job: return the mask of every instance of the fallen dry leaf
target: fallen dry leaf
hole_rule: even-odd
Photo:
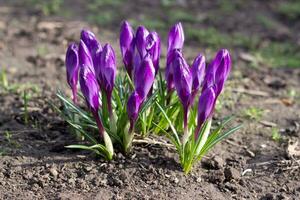
[[[294,103],[295,102],[291,99],[284,98],[280,99],[282,103],[286,106],[292,106]]]

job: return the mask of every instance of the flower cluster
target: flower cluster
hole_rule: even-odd
[[[143,26],[139,26],[135,35],[133,29],[128,22],[124,21],[121,27],[120,36],[120,43],[121,51],[123,58],[123,62],[125,66],[126,70],[130,77],[134,76],[134,83],[135,89],[129,98],[127,106],[128,114],[130,121],[130,133],[133,129],[133,127],[136,120],[137,119],[141,104],[143,103],[151,89],[157,72],[159,68],[160,50],[161,50],[160,43],[160,38],[156,32],[150,32]]]
[[[70,44],[66,56],[66,60],[67,80],[73,92],[73,100],[75,104],[77,101],[77,93],[78,71],[79,73],[79,80],[81,91],[85,99],[86,103],[94,118],[98,128],[100,136],[104,141],[107,149],[109,153],[107,157],[112,158],[113,154],[113,148],[111,139],[105,130],[102,122],[99,116],[98,112],[100,105],[99,96],[100,87],[102,92],[102,96],[105,96],[107,101],[110,117],[112,117],[111,101],[112,91],[113,90],[116,73],[116,62],[115,53],[112,47],[107,43],[103,48],[92,32],[82,29],[79,47],[74,43]]]
[[[184,33],[181,23],[176,24],[169,30],[165,75],[165,82],[161,79],[155,84],[156,74],[161,73],[159,69],[161,49],[160,38],[156,32],[151,32],[143,26],[139,26],[135,32],[129,23],[125,21],[121,26],[120,35],[120,46],[122,58],[127,75],[123,76],[121,71],[117,77],[115,52],[111,45],[107,44],[102,47],[100,43],[92,32],[82,29],[79,45],[73,43],[69,45],[66,56],[67,81],[73,93],[72,103],[59,95],[68,109],[82,117],[78,122],[71,118],[66,119],[70,124],[93,142],[93,146],[72,145],[68,147],[87,149],[104,156],[108,159],[112,159],[114,152],[114,143],[122,146],[124,152],[128,152],[132,144],[135,132],[139,132],[136,123],[142,112],[145,119],[142,123],[154,128],[149,130],[157,128],[171,139],[179,154],[181,163],[185,172],[190,170],[194,162],[200,159],[215,144],[240,127],[235,127],[221,135],[221,130],[228,120],[215,130],[211,131],[212,116],[217,99],[223,89],[231,68],[231,61],[229,52],[225,49],[219,50],[211,63],[207,67],[204,55],[198,54],[190,66],[184,57],[183,51],[184,39]],[[93,118],[78,107],[77,87],[79,81],[82,95]],[[90,135],[85,132],[86,128],[96,127],[105,146],[101,145]],[[182,122],[178,122],[180,112],[174,112],[182,109],[183,116]],[[160,104],[156,99],[164,99],[165,95],[167,100]],[[178,132],[181,123],[183,126],[182,133]],[[194,105],[198,98],[198,106]],[[164,125],[163,116],[167,122]],[[177,96],[173,96],[176,90]],[[198,113],[193,115],[189,112]],[[168,133],[171,129],[172,134]]]

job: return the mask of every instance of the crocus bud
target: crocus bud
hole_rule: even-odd
[[[138,51],[141,58],[143,59],[147,52],[146,49],[146,39],[149,34],[149,32],[144,26],[140,26],[137,28],[136,35],[136,46]]]
[[[167,61],[165,74],[165,78],[167,83],[167,89],[169,94],[172,90],[173,92],[174,87],[173,72],[172,63],[173,65],[174,58],[176,58],[177,54],[181,52],[180,51],[176,49],[175,49],[171,51],[170,51],[168,55],[167,56]]]
[[[191,72],[193,80],[192,87],[192,102],[193,100],[200,88],[202,84],[204,78],[205,72],[205,57],[200,54],[194,59],[194,61],[192,65]]]
[[[225,49],[220,49],[222,50],[219,50],[215,57],[209,66],[206,73],[204,81],[203,90],[214,85],[216,85],[216,96],[218,96],[221,92],[224,86],[225,81],[226,81],[230,71],[231,67],[231,61],[229,52]]]
[[[153,64],[155,68],[155,72],[157,73],[159,68],[160,50],[161,51],[160,43],[160,39],[157,33],[156,32],[152,32],[147,36],[146,41],[146,48],[147,52],[151,55],[151,58],[153,62]]]
[[[127,21],[124,21],[121,27],[120,34],[120,43],[121,53],[123,58],[123,62],[125,66],[126,70],[130,77],[132,76],[133,67],[134,53],[135,41],[133,29]]]
[[[136,91],[134,91],[129,98],[127,104],[127,111],[128,117],[130,121],[130,125],[129,132],[131,132],[133,128],[135,122],[138,116],[139,110],[141,105],[143,101],[142,99]]]
[[[97,76],[98,81],[100,85],[106,94],[107,98],[108,106],[109,113],[112,114],[111,103],[111,99],[116,73],[116,62],[115,53],[112,47],[108,44],[106,44],[103,48],[100,58],[100,66],[99,66],[95,68]]]
[[[76,104],[77,102],[77,86],[78,82],[79,66],[78,48],[77,44],[73,43],[71,44],[70,44],[67,50],[65,61],[67,77],[67,81],[72,90],[73,96],[72,98],[74,103]]]
[[[144,100],[147,96],[153,84],[155,76],[155,67],[154,69],[153,63],[149,55],[145,55],[147,56],[142,60],[140,65],[135,74],[135,81],[134,79],[135,89],[137,93],[138,93],[142,100]]]
[[[167,90],[170,95],[174,88],[173,75],[173,74],[171,66],[175,56],[173,55],[176,54],[176,51],[181,51],[183,47],[184,41],[184,34],[183,29],[181,23],[177,23],[172,27],[171,28],[168,35],[168,40],[167,59],[165,76],[167,83]]]
[[[216,97],[215,88],[213,87],[209,87],[204,90],[199,98],[198,108],[198,112],[197,125],[195,132],[195,139],[197,139],[199,135],[199,130],[200,132],[201,127],[206,120],[211,117],[214,109]]]
[[[219,51],[218,54],[222,54],[221,59],[219,66],[216,71],[215,75],[216,91],[216,95],[218,96],[221,92],[222,91],[226,80],[227,80],[229,73],[231,69],[231,60],[230,55],[228,51],[229,50],[223,49]]]
[[[176,23],[170,30],[168,36],[168,54],[171,50],[176,49],[181,49],[183,48],[184,40],[184,32],[181,23],[179,22],[180,23]]]
[[[184,107],[187,108],[190,104],[190,98],[192,90],[192,76],[188,65],[183,57],[181,53],[178,53],[174,61],[172,66],[173,70],[174,80],[175,88],[180,99]]]
[[[102,51],[102,47],[100,43],[97,39],[95,35],[91,31],[87,30],[82,30],[81,33],[81,39],[86,45],[90,52],[92,60],[94,61],[96,60],[95,57]],[[96,64],[95,62],[94,65]]]
[[[94,66],[93,64],[93,60],[91,56],[91,54],[85,43],[81,40],[80,41],[78,53],[79,57],[79,64],[80,68],[83,67],[87,67],[95,74]]]
[[[176,56],[172,65],[173,70],[174,82],[176,91],[183,106],[184,122],[184,130],[183,143],[184,145],[189,137],[190,133],[188,130],[188,112],[191,101],[192,83],[192,76],[188,65],[180,52],[178,52]]]
[[[82,93],[85,98],[86,102],[92,113],[97,113],[99,106],[99,87],[96,79],[95,74],[92,70],[93,70],[93,66],[88,49],[83,41],[81,41],[79,47],[79,61],[80,69],[79,80]]]

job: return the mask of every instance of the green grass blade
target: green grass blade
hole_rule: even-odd
[[[181,143],[180,140],[178,136],[178,134],[171,121],[164,110],[163,109],[158,103],[157,101],[156,103],[157,105],[159,109],[160,109],[164,116],[167,120],[174,136],[176,140],[176,141],[181,147]]]
[[[238,130],[243,126],[241,125],[239,125],[235,127],[222,134],[219,134],[218,137],[217,137],[213,140],[212,140],[204,146],[203,150],[201,150],[200,155],[203,155],[210,149],[215,145],[233,133]]]

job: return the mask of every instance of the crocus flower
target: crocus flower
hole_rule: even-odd
[[[153,84],[155,76],[155,69],[152,61],[149,54],[148,53],[142,61],[139,68],[137,69],[136,74],[135,80],[134,82],[136,91],[143,100],[146,98]]]
[[[146,98],[153,84],[155,76],[155,70],[151,59],[149,54],[147,54],[143,60],[142,60],[137,72],[136,71],[137,76],[136,76],[134,84],[135,84],[135,90],[130,97],[128,101],[127,108],[128,117],[130,121],[130,132],[132,132],[135,122],[137,118],[140,107]]]
[[[175,86],[174,85],[173,74],[173,70],[172,65],[175,57],[179,50],[175,49],[171,51],[167,57],[167,63],[166,68],[165,75],[167,86],[167,90],[169,94],[172,92]]]
[[[170,30],[168,36],[168,43],[167,56],[166,71],[165,76],[167,83],[167,89],[169,94],[173,91],[174,87],[173,76],[173,74],[171,66],[174,59],[174,53],[176,53],[176,51],[181,51],[183,47],[184,43],[184,34],[183,29],[181,23],[176,23]]]
[[[182,49],[184,44],[184,32],[181,23],[179,23],[181,22],[177,23],[172,27],[171,28],[168,35],[168,49],[167,51],[168,53],[174,49]]]
[[[129,131],[130,133],[133,129],[134,124],[137,119],[140,108],[141,105],[143,101],[142,99],[136,91],[134,91],[129,98],[127,104],[127,111],[128,117],[130,121],[130,126]]]
[[[135,41],[133,29],[127,21],[124,21],[121,27],[120,34],[120,41],[121,53],[123,58],[123,62],[125,66],[126,70],[130,77],[132,76],[133,67],[134,55]]]
[[[191,102],[192,84],[193,79],[188,65],[180,52],[178,52],[175,59],[172,67],[173,69],[174,81],[176,90],[180,100],[183,106],[184,116],[184,125],[185,133],[188,134],[187,131],[188,128],[187,125],[188,110]]]
[[[149,34],[149,32],[144,26],[140,26],[137,28],[136,35],[136,47],[141,58],[142,60],[147,53],[146,48],[146,43],[147,45],[146,39]]]
[[[100,105],[99,100],[99,88],[97,80],[95,75],[93,64],[90,53],[84,42],[81,39],[79,47],[79,63],[80,67],[79,80],[82,93],[86,101],[86,102],[94,117],[98,128],[100,137],[104,140],[105,145],[108,152],[109,153],[108,158],[111,159],[114,153],[112,142],[109,136],[105,130],[98,114],[98,110]]]
[[[216,91],[217,96],[220,94],[223,89],[225,82],[227,79],[231,69],[231,60],[230,55],[228,50],[224,49],[223,49],[219,51],[219,55],[220,53],[222,56],[222,60],[221,58],[220,64],[216,71],[215,76],[215,81],[217,86]]]
[[[98,81],[99,82],[102,89],[105,93],[107,98],[108,105],[108,109],[111,116],[112,114],[111,100],[116,74],[116,62],[115,53],[112,47],[108,44],[106,44],[103,48],[102,53],[101,51],[99,66],[95,67],[95,69]]]
[[[147,52],[151,55],[151,58],[153,62],[153,64],[155,68],[155,72],[157,73],[159,68],[160,50],[161,51],[160,43],[160,39],[157,33],[156,32],[152,32],[147,36],[146,41],[146,48]]]
[[[193,78],[192,91],[191,103],[193,102],[194,98],[199,90],[202,84],[204,78],[205,72],[205,57],[200,54],[194,59],[191,70],[191,73]]]
[[[100,43],[97,39],[95,35],[91,31],[82,29],[84,30],[81,31],[81,39],[86,45],[90,52],[91,56],[93,60],[97,60],[94,58],[102,51],[102,47]],[[95,66],[95,63],[94,64]]]
[[[198,107],[198,111],[197,126],[195,130],[195,139],[197,139],[199,135],[199,132],[203,124],[206,120],[212,116],[216,100],[216,96],[215,89],[214,87],[209,87],[204,90],[199,98]]]
[[[95,74],[93,71],[93,64],[91,58],[90,53],[84,42],[81,39],[79,47],[79,59],[80,71],[79,80],[82,93],[90,110],[91,110],[93,114],[98,114],[99,104],[99,87],[96,79]]]
[[[214,59],[209,66],[206,73],[203,88],[203,90],[214,85],[216,85],[216,96],[218,96],[221,92],[224,86],[224,84],[228,77],[231,67],[231,60],[229,52],[225,49],[220,49],[217,53]]]
[[[73,43],[71,44],[70,44],[67,50],[66,56],[65,60],[67,77],[67,81],[72,90],[72,99],[75,104],[77,103],[77,87],[78,81],[79,67],[78,48],[77,44]]]

